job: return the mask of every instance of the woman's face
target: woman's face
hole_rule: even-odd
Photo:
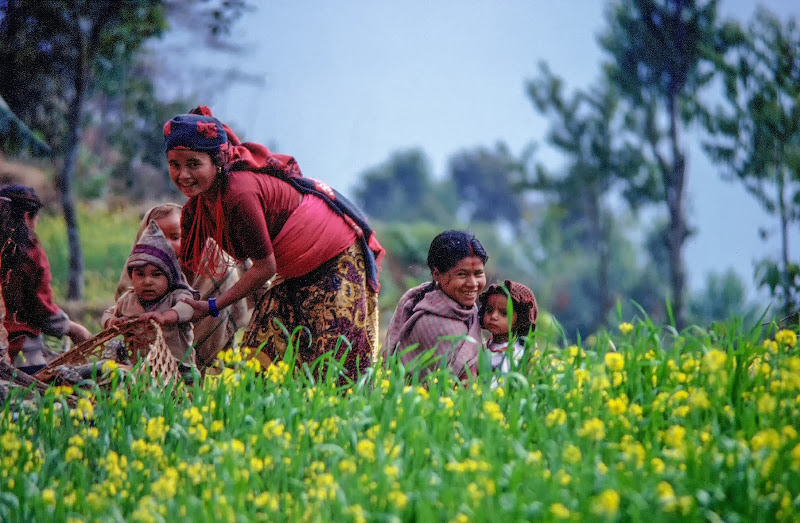
[[[181,236],[180,213],[176,211],[162,218],[155,220],[157,224],[162,231],[164,235],[176,254],[180,253]]]
[[[24,218],[26,225],[31,233],[34,233],[39,221],[39,214],[37,213],[27,212],[24,214]]]
[[[213,163],[209,154],[185,149],[174,149],[167,152],[170,177],[180,191],[187,197],[193,197],[206,192],[214,185],[217,177],[217,168]]]
[[[452,299],[464,307],[471,307],[476,303],[478,296],[486,284],[486,278],[484,270],[484,265],[480,258],[476,256],[461,259],[456,266],[445,272],[440,272],[436,269],[433,270],[433,278],[443,292]]]

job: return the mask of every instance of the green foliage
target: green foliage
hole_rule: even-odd
[[[643,203],[652,203],[653,196],[644,189],[653,186],[644,158],[625,131],[625,123],[620,114],[616,88],[606,82],[599,88],[588,92],[578,91],[568,97],[563,91],[563,82],[552,74],[547,66],[542,63],[539,77],[528,83],[528,93],[538,111],[551,118],[548,143],[566,157],[566,165],[560,173],[550,172],[543,164],[536,165],[534,178],[528,177],[523,186],[542,195],[559,208],[559,214],[551,213],[551,217],[559,216],[560,240],[563,244],[559,256],[569,256],[568,251],[581,252],[584,257],[578,262],[579,270],[570,273],[571,280],[562,282],[559,300],[563,314],[557,313],[568,332],[596,330],[607,321],[619,289],[613,285],[612,257],[622,252],[620,239],[612,246],[613,229],[617,220],[611,200],[622,195],[631,208],[636,209]],[[629,274],[625,282],[631,282]],[[576,307],[573,302],[583,304]]]
[[[368,170],[360,176],[361,180],[354,192],[356,204],[373,220],[426,221],[436,223],[445,223],[452,220],[456,209],[455,194],[448,182],[436,182],[431,175],[427,157],[420,149],[394,153],[384,164]]]
[[[467,386],[458,386],[448,372],[435,372],[424,385],[404,378],[405,369],[390,361],[386,370],[376,367],[351,385],[337,386],[334,362],[318,381],[312,378],[317,363],[297,369],[283,361],[263,371],[234,351],[223,355],[224,369],[194,386],[156,383],[145,375],[110,368],[98,369],[111,385],[80,390],[77,405],[67,405],[62,388],[53,388],[27,408],[14,390],[10,402],[0,403],[0,450],[5,461],[0,481],[0,518],[4,521],[527,521],[583,520],[590,521],[796,521],[800,515],[796,500],[800,495],[800,412],[797,408],[800,354],[795,331],[767,332],[732,322],[724,331],[693,329],[681,334],[643,319],[620,325],[620,334],[597,333],[594,350],[541,343],[528,349],[530,363],[502,377],[501,386],[491,390],[492,373],[483,373]]]
[[[789,231],[800,219],[800,31],[794,18],[784,21],[762,8],[758,10],[745,35],[746,39],[725,66],[726,102],[706,124],[713,137],[703,144],[713,159],[723,166],[726,176],[741,183],[767,213],[774,215],[778,221],[782,254],[778,263],[767,260],[762,265],[758,284],[768,288],[774,297],[779,300],[786,316],[797,309],[800,290],[797,280],[796,265],[790,262],[788,239]]]
[[[459,200],[460,215],[469,223],[476,222],[497,223],[517,227],[523,215],[524,198],[516,188],[519,168],[518,163],[504,144],[499,144],[495,149],[481,148],[461,151],[452,155],[449,161],[449,175]]]
[[[701,292],[694,295],[690,303],[690,312],[693,323],[708,325],[714,322],[724,321],[731,317],[737,317],[752,321],[756,319],[757,311],[755,307],[747,303],[745,285],[732,269],[723,274],[708,274],[705,287]]]
[[[50,153],[50,147],[45,143],[22,122],[10,109],[1,95],[0,97],[0,150],[6,154],[16,155],[24,151],[30,150],[33,155],[45,155]]]
[[[89,88],[108,86],[118,81],[119,72],[126,68],[144,41],[161,33],[166,28],[162,1],[148,0],[137,2],[115,2],[108,0],[78,1],[55,0],[44,2],[33,0],[19,0],[4,3],[0,8],[0,65],[4,73],[0,79],[0,96],[4,97],[11,108],[35,131],[42,133],[46,142],[52,145],[56,151],[65,151],[68,131],[67,122],[71,103],[77,95],[75,82],[83,73],[84,62],[89,67]]]
[[[678,327],[686,326],[685,295],[686,278],[683,256],[685,242],[690,234],[684,202],[686,183],[686,159],[680,137],[682,128],[696,119],[707,120],[708,112],[700,95],[715,76],[722,57],[736,41],[736,26],[718,21],[717,0],[690,0],[679,2],[668,0],[618,0],[608,11],[608,26],[598,41],[609,56],[604,68],[611,83],[618,88],[625,107],[625,120],[634,138],[657,174],[651,189],[665,206],[669,221],[666,239],[672,305]]]
[[[132,207],[126,210],[112,210],[80,205],[78,219],[81,235],[82,246],[86,255],[86,264],[87,284],[85,302],[89,307],[104,307],[112,304],[120,274],[130,252],[141,217]],[[68,266],[68,248],[64,221],[62,217],[49,213],[43,213],[36,230],[37,235],[48,256],[53,276],[53,286],[57,301],[61,302],[66,298]],[[99,323],[99,318],[94,319]]]
[[[772,260],[766,259],[759,262],[756,272],[756,282],[759,287],[766,287],[773,297],[780,303],[786,304],[783,309],[784,314],[787,310],[790,312],[800,310],[800,265],[794,263],[790,263],[785,267],[781,266]]]

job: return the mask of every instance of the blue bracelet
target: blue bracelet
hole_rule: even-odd
[[[208,301],[209,310],[209,314],[213,317],[219,317],[220,313],[220,312],[217,307],[216,302],[216,298],[209,298]]]

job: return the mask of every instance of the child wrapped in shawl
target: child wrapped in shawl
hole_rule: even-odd
[[[240,300],[221,312],[220,316],[216,317],[207,316],[194,323],[194,342],[197,364],[201,370],[213,364],[219,352],[235,345],[235,336],[238,330],[246,326],[250,319],[255,301],[260,295],[261,290],[248,298]],[[221,295],[238,281],[245,269],[244,264],[232,264],[222,258],[213,275],[197,274],[188,278],[192,286],[204,300]],[[176,254],[180,252],[181,236],[180,222],[182,206],[174,203],[165,203],[152,208],[145,213],[133,243],[138,241],[150,221],[154,221],[159,225]],[[124,293],[133,288],[126,264],[120,277],[115,297],[116,300]],[[206,247],[206,252],[217,252],[215,244]],[[214,240],[208,239],[210,245]]]
[[[105,311],[102,318],[104,329],[135,317],[146,321],[151,319],[161,324],[164,340],[173,356],[180,362],[181,373],[185,375],[195,366],[195,353],[193,347],[192,307],[181,300],[197,298],[197,294],[188,284],[179,266],[177,256],[155,221],[151,221],[130,254],[126,266],[132,282],[132,288],[121,295],[114,306]]]

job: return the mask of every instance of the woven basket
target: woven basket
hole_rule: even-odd
[[[146,363],[139,368],[144,372],[146,368],[153,378],[160,378],[164,384],[179,376],[177,359],[172,355],[164,340],[160,325],[154,321],[142,322],[136,318],[110,327],[92,338],[76,345],[51,361],[33,376],[46,383],[53,381],[59,374],[59,368],[90,364],[110,359],[105,353],[108,343],[122,336],[130,361],[134,365],[143,359]]]

